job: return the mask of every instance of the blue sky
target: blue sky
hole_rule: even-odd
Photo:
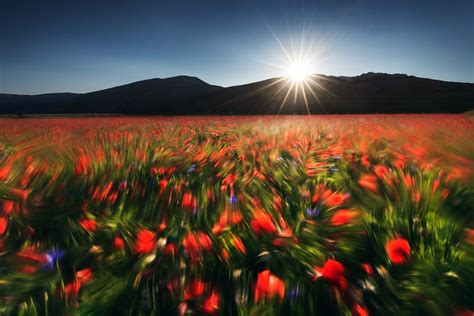
[[[283,75],[283,70],[273,65],[285,65],[285,55],[275,38],[274,33],[290,51],[292,38],[295,43],[303,36],[306,46],[315,43],[310,53],[317,62],[314,72],[335,75],[357,75],[369,71],[407,74],[450,81],[474,82],[474,1],[270,1],[266,0],[242,1],[164,1],[139,0],[93,1],[45,1],[3,0],[0,5],[0,93],[12,93],[31,94],[53,92],[86,92],[150,78],[161,78],[183,74],[196,76],[212,84],[228,86],[246,83]]]

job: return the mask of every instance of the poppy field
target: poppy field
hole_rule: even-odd
[[[463,115],[336,115],[302,117],[120,117],[0,119],[0,314],[18,315],[472,315],[474,310],[474,164],[473,119]]]

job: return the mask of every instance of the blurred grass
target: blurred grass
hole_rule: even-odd
[[[0,244],[0,313],[13,315],[108,314],[213,314],[256,315],[361,314],[359,307],[370,314],[443,315],[474,309],[474,303],[469,294],[474,290],[473,226],[474,188],[472,180],[473,145],[469,140],[473,123],[461,116],[369,116],[294,118],[109,118],[30,120],[11,122],[5,119],[0,135],[0,213],[5,225]],[[386,243],[393,238],[407,239],[411,251],[404,264],[394,264],[387,254]],[[284,299],[279,299],[276,283],[268,282],[264,298],[254,299],[259,273],[267,269],[284,284]],[[343,264],[344,272],[339,278],[347,287],[318,272],[329,258]],[[140,239],[139,231],[150,231],[150,241]],[[364,263],[370,267],[371,273],[363,268]],[[210,299],[217,292],[217,302]]]

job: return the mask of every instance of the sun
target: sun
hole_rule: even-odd
[[[288,43],[284,43],[277,35],[269,25],[268,26],[270,31],[283,53],[279,58],[272,62],[262,61],[264,63],[280,70],[279,77],[258,89],[260,90],[265,89],[271,86],[279,85],[272,97],[281,97],[281,101],[276,114],[280,114],[285,105],[292,103],[295,107],[304,104],[307,114],[310,115],[310,104],[312,108],[315,101],[320,107],[325,109],[319,97],[319,93],[328,91],[321,82],[326,79],[317,73],[321,68],[320,66],[326,58],[322,54],[327,48],[325,43],[323,43],[317,38],[317,34],[309,33],[303,28],[299,38],[293,38],[291,31]]]
[[[286,78],[295,84],[302,84],[308,80],[308,79],[311,75],[311,68],[308,62],[307,62],[303,60],[298,60],[290,62],[286,68]]]

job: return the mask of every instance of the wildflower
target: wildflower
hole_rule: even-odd
[[[406,186],[408,189],[412,187],[414,182],[413,177],[412,179],[411,175],[404,174],[403,177],[404,182]]]
[[[331,224],[334,226],[339,226],[348,224],[351,221],[360,214],[356,211],[345,209],[343,209],[338,211],[331,217]]]
[[[246,249],[241,239],[237,236],[233,236],[232,241],[231,241],[235,248],[240,251],[240,252],[244,254],[246,253]]]
[[[213,228],[212,231],[215,235],[220,233],[227,227],[231,224],[236,225],[240,223],[243,219],[243,218],[240,212],[236,211],[224,210],[221,214],[217,223]]]
[[[4,235],[3,234],[6,230],[8,223],[8,221],[6,217],[0,217],[0,235]]]
[[[230,258],[230,256],[227,250],[226,249],[222,249],[221,256],[221,257],[224,261],[228,262]]]
[[[12,167],[12,164],[6,164],[5,166],[1,167],[0,168],[0,181],[2,181],[6,180],[8,176],[11,171]]]
[[[365,175],[361,177],[358,182],[360,186],[367,190],[371,191],[375,193],[378,193],[378,186],[377,179],[375,176],[371,175]]]
[[[260,210],[259,210],[255,212],[254,217],[250,222],[251,227],[254,233],[258,235],[262,233],[272,234],[277,232],[277,228],[273,221],[271,215]]]
[[[152,175],[156,175],[160,172],[159,171],[158,167],[154,166],[152,166],[150,170],[150,174]]]
[[[203,306],[202,309],[204,313],[208,314],[212,314],[216,312],[219,308],[219,297],[217,293],[218,292],[212,291],[211,295],[203,302]]]
[[[365,154],[361,157],[361,165],[367,168],[370,167],[371,164],[369,159],[369,155]]]
[[[433,182],[432,189],[433,194],[438,189],[440,185],[440,181],[441,182],[439,177]]]
[[[183,194],[182,202],[182,206],[186,208],[195,208],[197,203],[196,204],[196,200],[194,197],[191,192],[187,192]]]
[[[65,293],[67,297],[76,296],[77,296],[80,290],[81,286],[81,285],[80,281],[76,280],[73,281],[65,285],[64,290]]]
[[[186,286],[184,293],[184,298],[185,300],[194,299],[201,297],[204,293],[205,288],[206,284],[200,280],[195,280]]]
[[[313,209],[310,207],[309,206],[306,210],[306,214],[309,216],[316,217],[320,214],[320,210],[315,207]]]
[[[468,243],[473,244],[474,244],[474,229],[472,229],[466,228],[465,231],[465,239]]]
[[[164,179],[160,180],[159,183],[160,191],[162,191],[166,188],[168,184],[168,180]]]
[[[231,195],[229,199],[229,202],[232,204],[237,204],[238,201],[238,197],[235,195]]]
[[[144,254],[149,253],[153,250],[155,242],[156,235],[155,233],[151,231],[146,229],[141,229],[137,234],[137,238],[135,242],[135,252],[138,254]]]
[[[163,232],[166,228],[167,226],[167,222],[165,218],[161,221],[161,222],[158,227],[159,232]]]
[[[281,280],[275,275],[271,274],[270,270],[266,270],[259,273],[257,279],[255,290],[255,302],[259,301],[259,300],[267,298],[271,298],[277,295],[281,300],[284,298],[285,290],[285,286],[282,280]]]
[[[90,164],[90,159],[88,156],[84,155],[83,155],[81,156],[80,156],[75,166],[75,172],[74,170],[75,175],[79,175],[84,173],[87,169]]]
[[[191,261],[195,262],[200,260],[202,258],[203,252],[210,252],[212,246],[212,242],[207,234],[200,232],[195,233],[190,233],[183,239],[182,244],[185,250],[187,250],[190,257]]]
[[[168,243],[165,248],[164,253],[166,255],[170,257],[175,257],[178,251],[178,246],[176,244],[172,243]]]
[[[446,199],[449,195],[449,191],[448,189],[444,189],[441,193],[441,195],[442,199]]]
[[[116,236],[114,239],[114,247],[117,249],[121,250],[125,248],[125,244],[123,239],[120,237]]]
[[[355,316],[369,316],[369,314],[366,308],[358,304],[356,304],[354,305],[353,314]]]
[[[407,259],[410,254],[411,251],[410,246],[407,240],[402,238],[396,238],[389,240],[386,245],[386,251],[391,262],[395,264],[400,264],[406,262]]]
[[[361,265],[362,269],[370,276],[373,275],[373,270],[369,263],[364,263],[362,264]]]
[[[21,250],[17,253],[17,257],[21,258],[20,259],[32,261],[38,263],[43,263],[47,262],[47,257],[45,254],[37,252],[35,247],[31,247]]]
[[[348,196],[348,195],[340,193],[334,193],[333,194],[331,190],[326,190],[323,194],[324,203],[329,207],[333,207],[341,205],[347,200]]]
[[[97,229],[97,225],[95,220],[91,219],[81,219],[79,223],[83,229],[84,228],[86,231],[91,232],[95,232]]]
[[[345,273],[345,269],[343,265],[339,262],[333,259],[329,259],[324,263],[323,267],[315,267],[315,271],[319,274],[331,284],[336,286],[342,290],[347,290],[347,283],[346,279],[344,275]]]
[[[15,204],[14,202],[10,200],[7,200],[3,202],[3,209],[4,213],[8,215],[9,214],[13,211]]]
[[[80,284],[85,284],[89,282],[93,277],[93,273],[91,269],[87,268],[76,272],[76,278],[82,283]]]
[[[379,178],[384,179],[388,172],[388,170],[385,165],[378,165],[374,167],[374,172]]]

